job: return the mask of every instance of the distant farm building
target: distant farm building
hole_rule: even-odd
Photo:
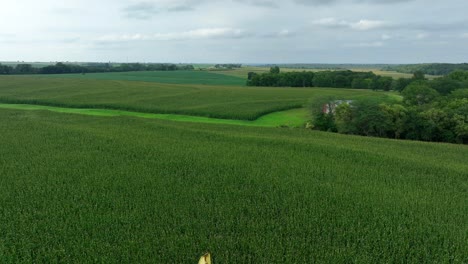
[[[323,105],[322,112],[325,114],[335,113],[336,108],[340,105],[343,104],[350,104],[354,101],[350,100],[337,100],[333,101]]]

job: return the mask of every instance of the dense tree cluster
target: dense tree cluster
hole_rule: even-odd
[[[108,63],[92,63],[84,65],[72,64],[67,64],[59,62],[54,65],[47,66],[40,68],[35,68],[30,64],[19,64],[14,67],[0,64],[0,74],[56,74],[79,73],[88,73],[111,72],[147,71],[165,71],[188,70],[192,70],[195,68],[191,65],[182,65],[159,63],[150,63],[146,64],[136,63],[127,63],[115,65]]]
[[[345,88],[364,89],[385,90],[387,91],[392,89],[393,82],[393,78],[379,76],[371,72],[354,72],[349,70],[343,71],[325,71],[313,72],[309,71],[297,72],[288,72],[280,73],[280,67],[276,66],[271,68],[269,73],[258,74],[251,72],[248,75],[247,86],[254,86],[287,87],[326,87]]]
[[[424,80],[413,81],[402,90],[403,102],[381,102],[370,99],[362,99],[336,105],[335,100],[330,98],[318,100],[313,108],[315,117],[313,123],[315,129],[348,134],[415,140],[443,142],[468,144],[468,72],[455,72],[445,77],[436,79],[432,81]],[[322,110],[325,104],[335,104],[333,110],[327,113]]]
[[[242,64],[216,64],[214,67],[217,69],[230,69],[241,68],[242,66]]]
[[[383,70],[395,71],[403,73],[413,73],[417,71],[421,71],[425,74],[434,75],[446,75],[456,71],[464,70],[468,70],[468,63],[457,64],[439,63],[433,63],[429,64],[415,64],[405,65],[387,66],[383,67]]]

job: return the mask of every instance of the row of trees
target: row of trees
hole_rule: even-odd
[[[468,144],[468,86],[459,86],[468,81],[468,72],[458,72],[453,75],[431,81],[425,80],[414,81],[401,92],[403,102],[383,102],[370,99],[361,99],[331,107],[332,111],[326,113],[322,110],[324,104],[334,104],[335,98],[324,98],[316,102],[313,108],[315,118],[313,122],[314,128],[319,130],[330,131],[347,134],[404,139],[428,141]],[[445,83],[458,83],[457,88],[446,89]]]
[[[241,68],[242,66],[242,64],[216,64],[214,67],[217,69],[230,69]]]
[[[468,80],[465,79],[466,71],[455,71],[443,77],[437,78],[432,81],[427,80],[424,73],[420,71],[415,71],[412,78],[404,78],[394,79],[390,77],[383,77],[370,72],[336,71],[325,71],[313,72],[309,71],[297,72],[289,72],[281,73],[280,68],[277,66],[271,68],[269,73],[258,74],[253,72],[248,72],[248,78],[247,85],[252,86],[287,87],[329,87],[342,88],[365,89],[382,90],[387,91],[392,90],[400,92],[413,83],[422,81],[442,95],[448,95],[451,91],[465,87],[468,87]]]
[[[96,63],[87,65],[67,64],[59,62],[54,65],[47,66],[40,68],[36,68],[29,64],[19,64],[14,67],[0,64],[0,74],[6,75],[7,74],[55,74],[78,73],[87,73],[110,72],[118,72],[141,71],[165,71],[188,70],[192,70],[194,69],[193,65],[182,65],[159,63],[142,64],[140,63],[129,63],[114,65],[107,63]]]
[[[446,75],[455,71],[468,70],[468,63],[455,64],[443,63],[430,63],[428,64],[419,64],[399,65],[387,66],[383,67],[383,70],[394,71],[405,73],[413,73],[419,71],[429,75]]]
[[[387,91],[392,89],[393,81],[392,77],[385,77],[379,76],[371,72],[355,72],[347,70],[345,71],[325,71],[313,72],[309,71],[297,72],[290,72],[280,73],[280,67],[276,66],[271,68],[269,73],[258,74],[253,72],[248,72],[248,77],[247,86],[290,87],[326,87],[345,88],[364,89],[385,90]]]

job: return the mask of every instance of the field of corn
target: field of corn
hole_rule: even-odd
[[[0,109],[0,263],[195,263],[203,253],[211,252],[216,263],[466,263],[468,231],[467,191],[468,173],[468,147],[461,145],[440,144],[348,136],[298,129],[247,127],[177,122],[126,117],[99,117],[48,112]]]
[[[69,78],[26,76],[0,76],[0,103],[31,104],[80,108],[98,108],[124,110],[151,113],[179,114],[231,119],[254,120],[268,113],[307,106],[308,102],[317,96],[334,96],[341,99],[352,99],[358,97],[368,97],[389,98],[394,95],[388,93],[359,90],[324,88],[275,88],[220,85],[172,84],[155,83],[140,81],[108,80],[100,80]],[[228,76],[213,74],[217,76],[229,78]],[[199,80],[194,77],[193,82]]]
[[[69,78],[85,80],[87,79],[98,80],[116,80],[139,81],[173,84],[191,84],[214,85],[233,85],[242,86],[246,84],[247,76],[247,72],[237,76],[215,74],[215,72],[205,71],[141,71],[139,72],[127,72],[105,73],[100,73],[74,74],[44,75],[41,77],[56,78]]]
[[[238,126],[229,124],[273,126],[279,122],[300,123],[307,115],[306,108],[279,112],[275,111],[304,107],[317,96],[331,96],[342,99],[372,97],[384,100],[399,100],[398,94],[358,90],[323,88],[310,89],[247,87],[234,84],[228,75],[219,73],[193,72],[184,79],[184,72],[175,73],[181,78],[177,85],[164,73],[143,73],[87,75],[33,76],[0,76],[0,263],[196,263],[202,254],[211,252],[215,263],[464,263],[468,260],[467,242],[468,238],[468,150],[467,146],[380,139],[340,135],[301,129]],[[146,113],[168,114],[167,119],[191,122],[177,122],[153,119]],[[205,85],[208,74],[218,76],[212,85]],[[208,119],[214,116],[225,120]]]

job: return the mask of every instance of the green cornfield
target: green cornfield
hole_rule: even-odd
[[[142,71],[138,72],[126,72],[104,73],[71,74],[40,75],[41,77],[50,78],[69,78],[85,80],[87,79],[98,80],[116,80],[139,81],[173,84],[190,84],[213,85],[234,85],[241,86],[246,84],[247,77],[247,73],[243,76],[238,76],[220,75],[213,72],[205,71]]]
[[[308,102],[318,96],[334,96],[341,99],[351,99],[359,97],[374,97],[384,99],[393,98],[394,94],[389,93],[359,90],[328,88],[276,88],[217,85],[169,84],[145,82],[140,81],[104,80],[85,80],[70,78],[46,78],[34,76],[0,76],[0,103],[31,104],[78,108],[94,108],[124,110],[138,112],[191,115],[218,118],[248,120],[254,120],[266,114],[274,112],[307,106]]]
[[[203,253],[211,252],[216,263],[466,263],[468,259],[467,249],[468,219],[467,196],[468,170],[468,150],[466,146],[357,137],[287,128],[263,128],[178,122],[127,117],[99,117],[48,112],[0,109],[0,263],[196,263]]]

